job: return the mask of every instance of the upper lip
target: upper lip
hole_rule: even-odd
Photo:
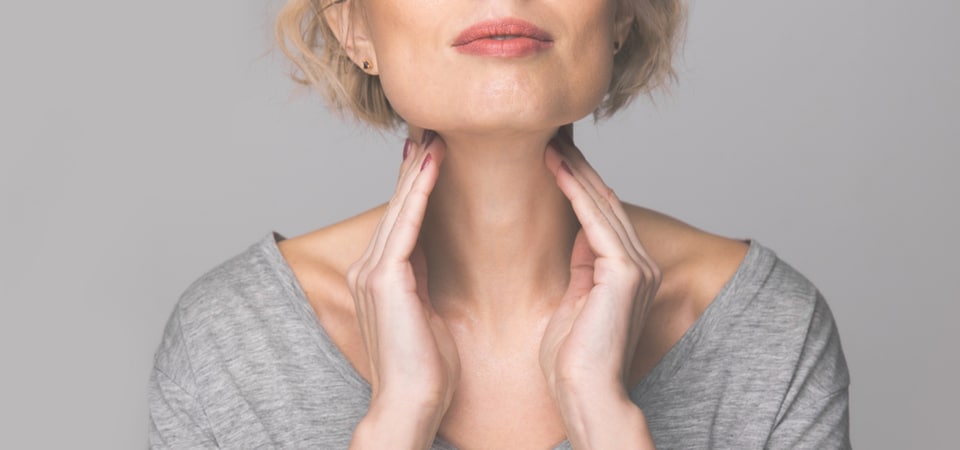
[[[507,36],[520,37],[524,37],[547,42],[552,41],[552,37],[547,32],[532,24],[523,20],[514,18],[503,18],[499,19],[488,20],[479,22],[463,30],[457,37],[452,45],[457,46],[465,45],[475,40],[496,37],[503,37]]]

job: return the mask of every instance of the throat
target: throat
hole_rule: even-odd
[[[443,136],[447,145],[436,184],[430,197],[420,235],[419,242],[427,262],[431,300],[438,311],[466,313],[489,321],[514,311],[535,311],[562,293],[569,277],[570,252],[579,225],[569,202],[557,186],[555,178],[544,163],[545,148],[551,134],[527,141],[511,142],[504,141],[479,143]]]

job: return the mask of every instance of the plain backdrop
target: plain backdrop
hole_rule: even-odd
[[[272,45],[272,19],[281,1],[90,0],[10,3],[0,7],[0,266],[1,448],[143,448],[147,426],[146,387],[154,350],[173,305],[190,281],[274,230],[291,237],[336,221],[389,199],[403,139],[397,134],[372,132],[332,117],[317,96],[296,87],[287,77],[289,67]],[[809,277],[824,292],[836,318],[852,376],[850,409],[853,445],[868,449],[955,448],[958,395],[958,230],[960,87],[960,3],[950,0],[897,1],[889,0],[699,0],[692,8],[679,85],[654,105],[645,100],[597,127],[588,119],[577,123],[577,142],[623,199],[659,210],[714,233],[758,240]]]

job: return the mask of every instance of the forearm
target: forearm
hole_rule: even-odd
[[[568,439],[575,450],[639,449],[647,450],[656,449],[642,411],[623,393],[617,392],[599,393],[564,391],[557,396]]]

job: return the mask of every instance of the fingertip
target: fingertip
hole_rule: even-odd
[[[430,146],[430,144],[434,141],[438,134],[434,131],[428,129],[423,131],[420,142],[422,148],[426,148]]]
[[[409,154],[411,148],[413,144],[413,142],[411,139],[407,138],[404,143],[403,149],[402,152],[402,160],[406,160]]]
[[[442,161],[446,151],[446,145],[444,139],[439,134],[432,130],[426,130],[424,133],[423,141],[420,145],[421,152],[422,151],[432,155],[430,164],[438,164]],[[423,164],[421,170],[427,166],[427,164]]]
[[[564,159],[554,139],[553,139],[547,144],[544,155],[544,161],[550,171],[555,173],[559,168],[560,162]]]
[[[433,158],[433,154],[429,152],[428,152],[424,158],[423,162],[422,162],[420,170],[423,171],[431,162]]]
[[[443,158],[447,150],[446,143],[442,136],[437,135],[433,142],[433,146],[430,150],[434,155],[433,159],[435,163],[439,163]]]

